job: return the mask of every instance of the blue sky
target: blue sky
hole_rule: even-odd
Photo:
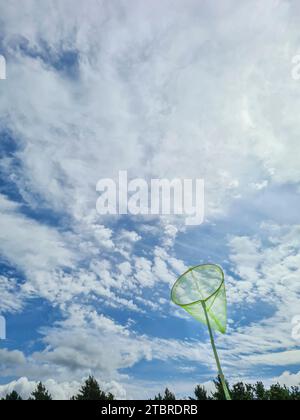
[[[300,233],[299,208],[300,200],[299,131],[300,82],[292,77],[292,59],[300,52],[299,1],[169,1],[90,1],[85,4],[75,0],[51,1],[24,0],[21,9],[17,1],[11,0],[1,6],[0,27],[0,52],[7,59],[7,80],[0,80],[0,313],[7,321],[7,340],[0,341],[1,395],[14,388],[28,396],[38,380],[43,380],[55,398],[69,398],[89,374],[94,374],[104,388],[121,398],[150,397],[168,385],[180,396],[190,395],[196,383],[205,383],[209,388],[216,373],[206,330],[170,302],[170,289],[177,277],[188,267],[206,262],[220,264],[226,272],[229,322],[228,334],[216,338],[226,375],[231,382],[239,380],[278,382],[294,385],[300,382],[300,342],[292,333],[292,320],[299,315]],[[104,217],[96,213],[96,183],[102,178],[117,179],[120,170],[127,170],[131,178],[202,178],[205,182],[205,221],[201,226],[187,227],[181,217]]]

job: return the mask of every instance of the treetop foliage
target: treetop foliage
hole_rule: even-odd
[[[255,384],[251,384],[239,382],[231,386],[228,384],[232,400],[266,400],[270,401],[275,400],[300,400],[300,387],[293,387],[289,388],[278,383],[270,386],[270,388],[266,388],[262,381]],[[107,393],[102,390],[94,377],[90,376],[84,383],[76,395],[71,398],[71,400],[91,400],[95,401],[108,400],[114,400],[115,398],[111,393]],[[210,394],[206,388],[201,385],[197,385],[194,390],[194,396],[185,398],[185,400],[202,401],[226,400],[220,378],[217,378],[214,382],[215,390]],[[52,400],[52,397],[44,385],[40,382],[30,396],[29,400]],[[163,394],[159,394],[154,397],[154,401],[172,401],[176,400],[175,394],[166,388]],[[3,397],[1,401],[19,401],[23,399],[15,390]]]

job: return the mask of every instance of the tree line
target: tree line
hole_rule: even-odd
[[[239,382],[231,386],[228,385],[232,399],[233,400],[300,400],[300,387],[296,386],[289,388],[278,383],[266,388],[262,381],[255,384],[250,384]],[[84,383],[78,392],[78,394],[73,396],[70,400],[90,400],[95,401],[116,400],[113,394],[102,391],[97,381],[94,377],[90,376]],[[209,393],[205,387],[198,385],[195,388],[193,396],[184,398],[186,400],[194,401],[217,400],[226,400],[221,383],[220,378],[217,378],[214,382],[214,391]],[[28,400],[52,400],[52,396],[43,384],[40,382],[32,393]],[[155,401],[172,401],[176,400],[175,394],[166,388],[164,393],[156,395],[154,398]],[[15,391],[13,391],[1,399],[8,401],[10,400],[19,401],[23,398]]]

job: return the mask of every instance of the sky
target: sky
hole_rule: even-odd
[[[298,0],[172,0],[87,0],[22,0],[0,0],[0,54],[5,57],[7,78],[0,83],[0,312],[7,322],[7,339],[0,341],[0,396],[13,389],[28,397],[38,381],[43,381],[56,399],[70,398],[89,374],[96,376],[104,390],[112,392],[119,398],[148,398],[168,386],[179,396],[191,395],[196,384],[211,386],[216,370],[206,329],[170,302],[170,290],[177,277],[190,266],[210,262],[221,265],[225,271],[228,305],[228,330],[226,335],[216,334],[216,340],[226,375],[231,383],[239,380],[273,382],[295,385],[300,383],[300,338],[293,334],[293,322],[299,318],[300,277],[300,140],[300,80],[293,76],[293,60],[300,52],[300,5]],[[200,226],[186,226],[181,216],[100,216],[96,210],[98,179],[115,178],[125,169],[131,178],[203,179],[205,183],[205,221]]]

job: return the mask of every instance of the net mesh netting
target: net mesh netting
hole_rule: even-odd
[[[210,324],[212,328],[222,333],[226,333],[227,319],[227,307],[225,283],[223,270],[219,266],[213,265],[202,265],[190,269],[179,278],[173,287],[171,294],[172,301],[183,308],[197,320],[207,325],[207,321],[204,310],[204,304],[206,309]]]

